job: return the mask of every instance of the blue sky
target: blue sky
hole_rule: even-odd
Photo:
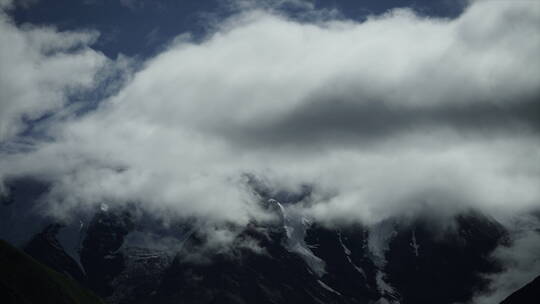
[[[146,57],[159,51],[162,46],[176,36],[188,32],[198,38],[207,31],[209,23],[223,18],[235,12],[228,1],[208,0],[191,1],[187,0],[162,0],[152,1],[130,0],[56,0],[54,1],[24,1],[30,4],[18,6],[10,13],[17,24],[29,23],[37,25],[54,25],[60,30],[94,29],[100,32],[101,36],[94,48],[100,50],[110,57],[115,57],[119,52],[128,56],[137,56]],[[394,8],[410,7],[421,15],[452,18],[460,14],[463,8],[464,0],[443,0],[439,1],[425,0],[311,0],[316,9],[336,9],[343,18],[361,20],[368,15],[378,15]],[[294,15],[294,9],[289,5],[284,5],[279,9],[286,14]]]

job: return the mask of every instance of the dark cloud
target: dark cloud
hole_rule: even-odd
[[[315,97],[308,102],[286,114],[271,121],[262,121],[258,124],[247,126],[235,126],[212,131],[220,132],[240,145],[256,146],[268,148],[283,146],[316,146],[338,145],[355,146],[389,141],[401,135],[420,134],[430,135],[443,129],[452,130],[458,134],[472,139],[480,137],[493,138],[511,136],[537,136],[540,129],[540,103],[536,98],[508,104],[496,104],[487,102],[465,105],[444,104],[425,107],[402,107],[398,105],[387,105],[384,101],[360,102],[324,99],[318,102]]]

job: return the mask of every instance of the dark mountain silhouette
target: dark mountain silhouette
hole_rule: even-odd
[[[18,240],[26,236],[27,241],[17,244],[36,260],[53,269],[63,278],[69,278],[90,289],[109,303],[274,303],[396,304],[449,303],[468,302],[477,292],[488,291],[489,282],[486,278],[503,269],[491,256],[496,247],[509,244],[508,233],[496,220],[471,210],[441,221],[427,216],[388,219],[374,226],[351,225],[340,228],[313,223],[299,215],[288,212],[286,207],[309,193],[308,188],[300,195],[278,194],[284,205],[270,198],[271,191],[262,196],[262,206],[277,213],[275,221],[262,223],[254,222],[243,228],[231,225],[231,229],[239,232],[229,247],[209,250],[203,227],[195,220],[178,220],[165,228],[156,220],[134,205],[126,208],[115,208],[104,205],[90,217],[81,218],[73,224],[58,223],[51,219],[43,219],[40,225],[26,226],[26,222],[37,221],[29,216],[20,228],[15,225],[20,222],[16,216],[5,217],[4,227],[12,227],[8,234]],[[43,187],[32,187],[39,190],[26,195],[18,194],[25,189],[19,184],[17,188],[1,207],[3,211],[31,206],[32,200],[37,200]],[[512,296],[505,303],[521,303],[520,293],[534,299],[538,284],[532,282],[533,287],[528,287]],[[22,275],[17,269],[2,268],[16,277]],[[29,228],[41,227],[37,232],[25,231]]]
[[[360,226],[352,226],[346,229],[335,229],[305,222],[305,243],[295,243],[286,224],[250,224],[235,240],[229,252],[210,253],[205,257],[197,257],[198,253],[205,251],[203,235],[194,230],[176,252],[147,247],[130,246],[125,239],[139,230],[136,217],[124,210],[99,211],[90,222],[80,249],[80,265],[64,252],[54,235],[63,226],[51,225],[33,237],[25,248],[33,256],[56,270],[67,274],[90,288],[111,303],[250,303],[374,303],[379,300],[383,303],[452,303],[470,300],[475,292],[488,287],[484,276],[501,270],[500,265],[489,258],[491,252],[506,240],[506,232],[496,221],[473,212],[455,217],[456,227],[446,231],[425,219],[411,221],[395,220],[385,222],[377,229]],[[389,238],[382,249],[373,239]],[[255,251],[243,244],[256,244],[260,251]]]
[[[512,294],[500,304],[535,304],[540,302],[540,276],[534,279],[534,280]]]
[[[103,302],[91,292],[83,288],[73,280],[49,268],[38,262],[26,254],[0,239],[0,302],[7,304],[17,304],[21,303],[28,304],[54,303],[63,304],[102,304]]]

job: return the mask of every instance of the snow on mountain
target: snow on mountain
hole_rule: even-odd
[[[414,228],[412,232],[411,242],[410,244],[416,257],[420,256],[419,255],[419,250],[420,246],[417,241],[416,236],[416,231]]]
[[[314,254],[305,242],[306,232],[309,226],[309,220],[292,208],[286,208],[281,203],[274,199],[270,199],[268,202],[277,206],[283,220],[283,226],[286,232],[287,238],[285,242],[285,245],[288,250],[301,256],[315,274],[320,277],[326,273],[325,268],[325,262]]]
[[[393,286],[387,281],[387,277],[384,271],[387,262],[385,254],[389,249],[389,243],[397,233],[394,222],[389,220],[385,220],[375,225],[369,230],[368,245],[369,250],[372,255],[374,263],[377,267],[376,281],[378,289],[385,299],[392,300],[388,303],[399,303],[394,300],[400,296]]]
[[[360,267],[355,264],[350,257],[352,252],[351,251],[344,243],[342,237],[342,235],[340,231],[338,231],[338,237],[340,244],[343,249],[346,256],[347,261],[353,266],[355,270],[359,272],[364,278],[366,278],[366,274],[364,270]]]

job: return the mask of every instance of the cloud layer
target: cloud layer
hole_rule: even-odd
[[[151,210],[221,222],[247,223],[251,219],[265,216],[246,180],[246,173],[259,177],[272,189],[296,192],[308,184],[314,192],[303,203],[304,212],[321,221],[359,221],[372,223],[397,214],[413,214],[428,209],[451,213],[471,206],[498,215],[529,210],[540,206],[540,145],[538,139],[540,128],[540,59],[540,5],[532,1],[511,3],[482,1],[472,3],[459,18],[453,20],[422,17],[403,9],[372,17],[361,23],[339,19],[299,22],[273,12],[249,9],[223,22],[205,40],[196,43],[179,37],[163,52],[145,63],[115,95],[100,101],[97,109],[75,116],[66,104],[80,90],[96,87],[96,73],[111,61],[89,47],[97,37],[93,32],[59,32],[52,28],[15,27],[5,14],[0,15],[0,31],[3,37],[1,67],[1,80],[0,143],[12,144],[32,121],[48,113],[68,112],[59,119],[53,115],[43,127],[47,139],[34,141],[29,151],[0,150],[0,179],[34,174],[51,182],[52,188],[46,199],[50,212],[61,216],[73,208],[90,207],[105,201],[112,203],[139,202]]]
[[[30,121],[39,119],[47,114],[59,111],[67,104],[69,95],[75,95],[96,85],[94,77],[98,71],[107,61],[106,57],[90,48],[89,45],[97,39],[98,33],[89,31],[73,32],[59,32],[51,27],[39,28],[28,25],[16,27],[4,12],[0,10],[0,34],[2,38],[0,64],[1,73],[0,86],[0,143],[7,141],[22,132]]]

